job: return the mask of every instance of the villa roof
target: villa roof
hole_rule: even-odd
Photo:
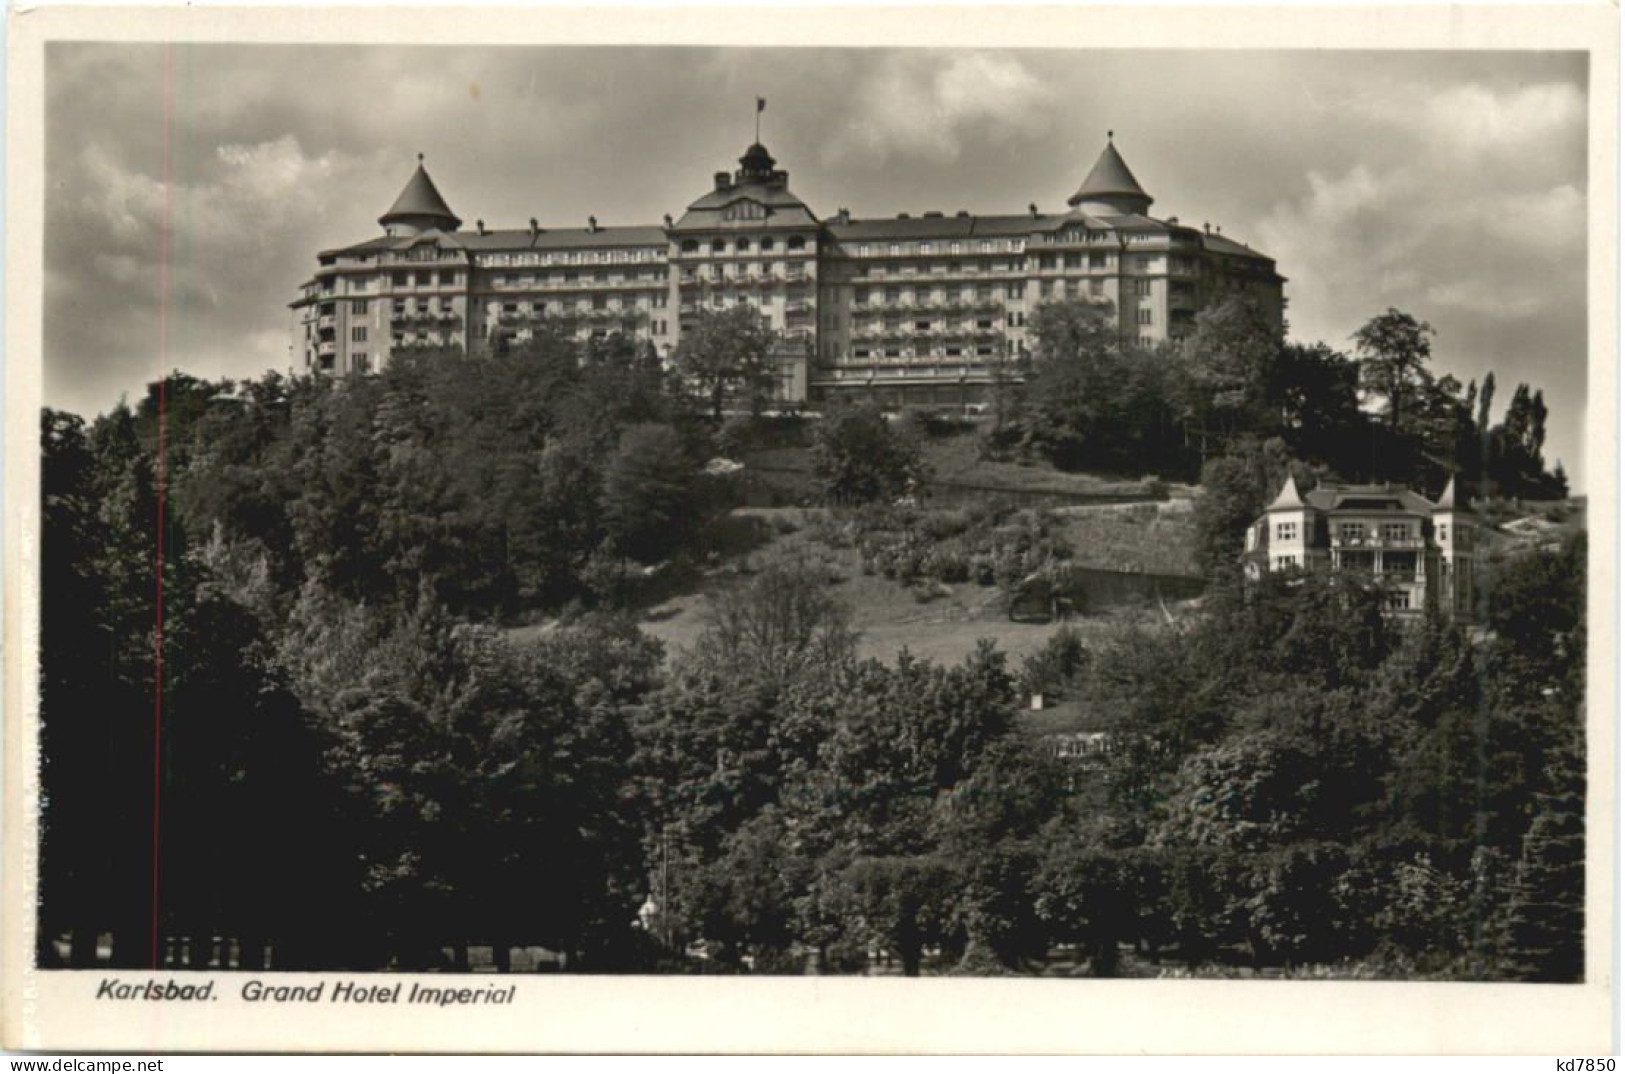
[[[1303,496],[1309,506],[1326,513],[1385,512],[1431,515],[1435,509],[1434,503],[1418,493],[1399,485],[1379,484],[1375,485],[1321,486]]]

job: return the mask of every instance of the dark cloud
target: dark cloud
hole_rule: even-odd
[[[769,98],[763,137],[818,212],[997,211],[1060,207],[1095,158],[1108,127],[1163,213],[1216,224],[1277,257],[1288,278],[1294,334],[1342,345],[1365,318],[1395,304],[1438,327],[1438,364],[1466,380],[1492,368],[1507,387],[1523,379],[1543,388],[1556,413],[1548,451],[1579,475],[1585,390],[1586,65],[1581,54],[1393,52],[902,51],[863,49],[529,48],[368,48],[341,46],[181,46],[166,59],[161,46],[52,44],[47,56],[46,397],[51,404],[90,413],[139,388],[159,370],[159,261],[165,234],[172,252],[165,363],[204,375],[250,375],[287,364],[287,304],[319,248],[369,237],[421,151],[457,212],[493,224],[654,221],[691,201],[750,141],[755,95]]]

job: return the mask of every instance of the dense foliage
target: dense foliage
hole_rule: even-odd
[[[1543,457],[1547,411],[1541,392],[1519,384],[1500,424],[1491,423],[1494,377],[1465,386],[1430,369],[1433,328],[1394,308],[1369,320],[1353,337],[1353,356],[1319,343],[1284,342],[1258,306],[1233,297],[1202,310],[1183,338],[1149,345],[1118,332],[1106,307],[1080,300],[1041,305],[1030,320],[1036,348],[1018,406],[994,439],[1000,451],[1040,456],[1060,467],[1195,478],[1213,458],[1243,453],[1247,445],[1278,440],[1293,457],[1350,481],[1395,481],[1435,491],[1453,474],[1463,492],[1543,498],[1567,495],[1561,465],[1548,474]]]
[[[1035,972],[1057,957],[1073,972],[1321,972],[1572,981],[1580,974],[1584,917],[1584,541],[1504,557],[1489,571],[1482,637],[1433,618],[1406,626],[1382,614],[1382,594],[1348,578],[1214,586],[1199,617],[1089,644],[1067,631],[1018,668],[987,643],[957,665],[860,659],[847,614],[817,564],[734,569],[697,644],[669,654],[635,626],[640,589],[721,554],[730,489],[706,464],[740,435],[695,413],[649,355],[617,340],[584,346],[549,337],[510,355],[409,355],[373,378],[206,383],[179,375],[92,422],[47,411],[43,427],[41,962],[300,968],[462,968],[486,944],[505,970],[511,949],[544,946],[585,971],[856,972],[887,962],[906,974]],[[1142,391],[1136,435],[1147,445],[1207,441],[1209,551],[1301,457],[1302,439],[1242,435],[1285,398],[1300,416],[1325,412],[1354,385],[1325,351],[1294,352],[1337,392],[1257,387],[1278,353],[1250,345],[1247,324],[1208,321],[1201,394],[1170,410],[1115,366],[1079,371],[1079,393]],[[905,434],[860,411],[821,428],[831,478],[864,460],[875,465],[874,504],[838,513],[826,536],[898,580],[1018,582],[1068,555],[1043,513],[990,508],[948,512],[888,501],[912,466]],[[1021,700],[1034,692],[1077,708],[1095,747],[1066,754],[1030,723]],[[1044,435],[1089,459],[1126,425],[1055,406]],[[1535,396],[1508,437],[1538,446]],[[1393,425],[1427,412],[1411,385]],[[1064,330],[1093,347],[1096,327],[1072,319]]]

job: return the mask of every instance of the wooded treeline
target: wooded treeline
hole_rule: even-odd
[[[550,336],[507,356],[407,356],[375,377],[206,383],[180,375],[91,422],[50,410],[43,415],[41,964],[94,965],[105,933],[114,966],[150,966],[156,919],[160,962],[288,969],[459,968],[475,945],[550,947],[581,971],[859,971],[885,951],[907,972],[1029,972],[1066,944],[1090,973],[1113,974],[1127,951],[1214,973],[1236,962],[1308,972],[1557,980],[1579,975],[1583,873],[1584,542],[1525,553],[1494,572],[1483,640],[1438,620],[1408,630],[1380,615],[1381,592],[1353,583],[1242,589],[1221,572],[1195,622],[1086,650],[1069,634],[1019,668],[987,646],[959,666],[859,660],[845,613],[813,568],[766,569],[719,592],[711,628],[692,651],[664,655],[631,614],[641,586],[729,552],[729,485],[705,463],[742,434],[687,402],[648,353],[619,340],[584,347]],[[868,419],[830,426],[820,465],[841,490],[865,480],[884,498],[914,471],[909,449]],[[1020,699],[1033,691],[1078,702],[1106,729],[1109,748],[1084,765],[1061,759],[1022,724]],[[155,555],[161,480],[164,515],[161,647]],[[522,640],[504,628],[538,609],[557,618]],[[883,475],[853,475],[852,457],[876,459]]]

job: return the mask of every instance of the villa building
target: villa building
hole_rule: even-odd
[[[1388,588],[1388,609],[1397,613],[1421,613],[1432,599],[1443,613],[1457,619],[1471,616],[1475,600],[1476,517],[1465,503],[1458,504],[1453,477],[1436,502],[1400,485],[1322,486],[1304,494],[1289,475],[1279,494],[1247,531],[1243,561],[1248,577],[1257,579],[1272,571],[1355,571],[1380,578]]]
[[[382,236],[320,252],[316,271],[294,300],[293,351],[305,370],[334,374],[372,371],[402,348],[455,346],[470,352],[519,344],[547,326],[582,338],[626,332],[669,358],[698,312],[749,305],[778,336],[778,397],[788,404],[858,393],[886,404],[961,405],[978,401],[1030,351],[1029,320],[1040,304],[1064,299],[1096,303],[1125,336],[1148,343],[1179,336],[1204,306],[1230,295],[1250,296],[1278,326],[1283,321],[1283,281],[1270,258],[1209,228],[1149,216],[1152,202],[1110,139],[1064,212],[1029,211],[995,216],[936,211],[860,220],[844,209],[823,219],[790,190],[789,177],[760,142],[750,146],[733,173],[721,172],[681,216],[658,225],[543,227],[533,218],[525,228],[465,230],[421,163],[380,223]]]

